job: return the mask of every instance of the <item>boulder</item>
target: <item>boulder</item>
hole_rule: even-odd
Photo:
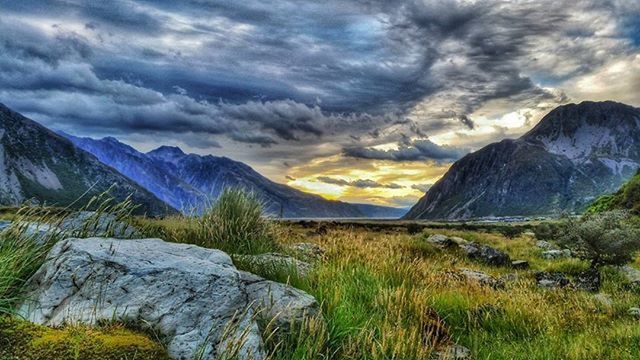
[[[59,226],[61,230],[73,237],[104,237],[127,238],[131,238],[140,235],[136,228],[112,215],[113,214],[102,214],[90,211],[80,211],[64,219]]]
[[[306,259],[311,260],[319,260],[325,257],[325,252],[323,248],[316,244],[310,243],[296,243],[289,246],[289,249],[299,256]]]
[[[640,287],[640,270],[628,265],[626,265],[618,268],[620,272],[624,275],[628,282],[634,287]]]
[[[550,272],[537,272],[535,275],[536,280],[539,287],[544,288],[552,289],[557,288],[564,288],[570,284],[569,278],[568,280],[562,273],[556,272],[548,273]]]
[[[244,284],[229,256],[223,252],[184,244],[171,244],[158,239],[120,240],[102,238],[64,239],[55,245],[48,255],[45,262],[29,281],[26,300],[18,309],[18,314],[35,323],[53,326],[69,323],[95,324],[96,322],[116,320],[151,328],[166,338],[168,354],[174,359],[192,359],[201,351],[203,359],[217,359],[221,354],[237,351],[240,359],[264,359],[261,335],[253,316]]]
[[[63,231],[54,225],[38,222],[19,221],[11,223],[6,227],[4,229],[11,232],[34,240],[37,244],[42,245],[46,242],[57,236],[61,236]]]
[[[545,259],[553,260],[560,259],[568,258],[572,257],[572,253],[570,249],[565,249],[563,250],[549,250],[542,252],[541,256]]]
[[[536,246],[539,248],[546,250],[557,250],[558,248],[557,246],[549,242],[542,240],[540,240],[536,242]]]
[[[240,261],[249,263],[253,266],[270,269],[289,269],[295,271],[297,275],[303,277],[309,274],[313,270],[313,266],[309,263],[297,259],[293,257],[277,253],[264,253],[266,254],[252,255],[234,255],[234,258]]]
[[[598,292],[600,288],[601,284],[601,279],[599,269],[591,268],[578,274],[575,279],[575,288],[591,292]]]
[[[594,295],[594,300],[604,307],[609,308],[613,307],[613,300],[609,294],[601,293],[599,293]]]
[[[499,250],[493,248],[489,246],[472,242],[460,246],[469,258],[480,261],[488,265],[502,266],[506,266],[511,264],[511,260],[507,254]]]
[[[482,285],[489,286],[495,288],[500,288],[504,287],[504,283],[489,275],[483,272],[478,271],[464,268],[460,269],[460,273],[469,281],[478,283]]]
[[[462,238],[453,236],[448,238],[454,243],[459,246],[465,245],[470,243],[470,242]]]
[[[433,357],[438,360],[471,360],[471,352],[468,348],[455,344],[451,344],[453,345],[449,345],[438,351],[434,352]]]
[[[640,308],[636,307],[632,307],[628,309],[628,314],[632,316],[637,319],[640,319]]]
[[[432,234],[434,235],[430,235],[427,239],[427,243],[428,242],[436,246],[444,248],[445,247],[449,247],[455,245],[455,244],[448,236],[441,234]]]
[[[529,263],[525,260],[516,260],[511,262],[511,267],[515,269],[528,269],[529,267]]]
[[[276,328],[285,332],[292,328],[302,324],[306,318],[319,316],[319,305],[314,297],[298,289],[292,287],[288,285],[267,280],[251,273],[240,271],[240,277],[246,288],[248,300],[257,316],[265,322],[273,322]]]

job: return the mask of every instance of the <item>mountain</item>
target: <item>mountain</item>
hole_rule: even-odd
[[[309,217],[360,217],[365,216],[357,208],[347,203],[325,199],[320,196],[303,192],[282,184],[275,183],[260,174],[244,163],[232,160],[225,157],[218,157],[210,155],[202,156],[194,154],[186,154],[180,149],[176,147],[163,146],[148,153],[147,156],[155,161],[164,172],[174,174],[183,181],[213,199],[217,198],[225,188],[242,188],[255,193],[264,201],[267,212],[277,216],[281,215],[288,218]]]
[[[83,138],[65,134],[77,146],[95,155],[99,160],[112,167],[150,191],[165,202],[186,213],[201,211],[227,187],[240,187],[254,192],[265,202],[268,212],[279,217],[280,213],[285,217],[328,217],[332,218],[347,217],[400,217],[406,212],[401,209],[373,205],[353,204],[328,200],[316,195],[309,194],[269,180],[245,164],[225,157],[205,156],[184,153],[180,148],[164,146],[145,154],[111,137],[100,139]]]
[[[354,206],[367,218],[390,218],[397,219],[402,217],[408,212],[409,208],[398,208],[367,204],[351,203]]]
[[[66,206],[70,205],[81,206],[90,198],[111,188],[111,195],[121,201],[131,194],[133,202],[140,206],[137,211],[151,215],[158,215],[175,211],[151,193],[137,184],[101,162],[89,153],[76,147],[73,143],[39,124],[0,104],[0,205],[18,205],[28,200],[33,200],[51,205]],[[83,195],[84,201],[76,201]]]
[[[102,162],[114,168],[175,208],[187,213],[195,209],[197,211],[206,198],[206,194],[193,187],[171,172],[162,167],[157,161],[112,137],[107,137],[100,140],[89,138],[77,137],[64,133],[62,134],[80,148],[94,155]]]
[[[587,208],[587,213],[595,213],[613,210],[629,210],[635,214],[640,214],[640,172],[638,172],[614,194],[608,194],[600,197]]]
[[[456,161],[448,171],[404,217],[408,219],[463,219],[494,216],[535,215],[544,215],[563,211],[580,212],[598,196],[614,191],[635,174],[640,164],[640,109],[623,104],[608,101],[604,102],[585,102],[557,107],[545,116],[535,127],[518,139],[507,139],[487,146]]]

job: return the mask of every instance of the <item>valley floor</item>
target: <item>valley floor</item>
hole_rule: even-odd
[[[286,282],[311,294],[321,303],[324,321],[309,321],[304,327],[282,338],[266,341],[272,359],[431,359],[435,352],[453,343],[468,348],[475,359],[640,359],[640,324],[638,319],[628,313],[629,309],[640,305],[640,290],[633,288],[618,269],[606,266],[602,272],[602,286],[599,294],[569,288],[545,289],[539,287],[535,278],[536,271],[560,272],[571,278],[588,268],[588,263],[573,258],[554,260],[543,259],[535,238],[529,234],[508,238],[501,234],[480,229],[469,231],[432,227],[409,231],[405,225],[376,228],[317,223],[289,223],[277,225],[280,245],[304,242],[318,244],[325,252],[321,259],[316,261],[312,273],[303,277],[287,269],[275,271],[236,261],[238,267],[281,282]],[[507,252],[511,258],[529,261],[530,269],[516,270],[510,267],[489,266],[467,258],[459,248],[438,248],[426,240],[430,234],[444,234],[487,245]],[[187,235],[189,223],[178,219],[152,220],[137,220],[149,237],[162,237],[165,241],[192,242]],[[491,286],[469,280],[460,274],[463,269],[478,270],[502,281],[505,286]]]

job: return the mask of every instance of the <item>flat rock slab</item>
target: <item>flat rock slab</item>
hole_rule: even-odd
[[[508,254],[496,249],[489,246],[473,242],[466,244],[460,245],[460,248],[464,251],[468,258],[480,261],[488,265],[501,266],[511,266],[511,260]]]
[[[100,238],[62,240],[52,248],[45,262],[29,282],[28,300],[19,307],[19,314],[35,323],[54,326],[69,323],[94,324],[99,321],[119,320],[153,328],[167,339],[168,352],[172,358],[190,360],[202,351],[202,359],[218,359],[222,354],[237,350],[237,358],[259,360],[264,358],[261,335],[251,309],[245,287],[229,256],[223,252],[190,245],[168,243],[158,239],[124,240]]]

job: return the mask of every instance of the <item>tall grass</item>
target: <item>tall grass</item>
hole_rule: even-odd
[[[147,220],[140,222],[144,226],[146,235],[161,238],[167,241],[182,243],[188,243],[209,248],[219,249],[231,254],[259,254],[277,250],[278,226],[264,215],[264,206],[260,199],[253,194],[240,189],[226,189],[207,211],[200,216],[176,216],[159,221]]]

